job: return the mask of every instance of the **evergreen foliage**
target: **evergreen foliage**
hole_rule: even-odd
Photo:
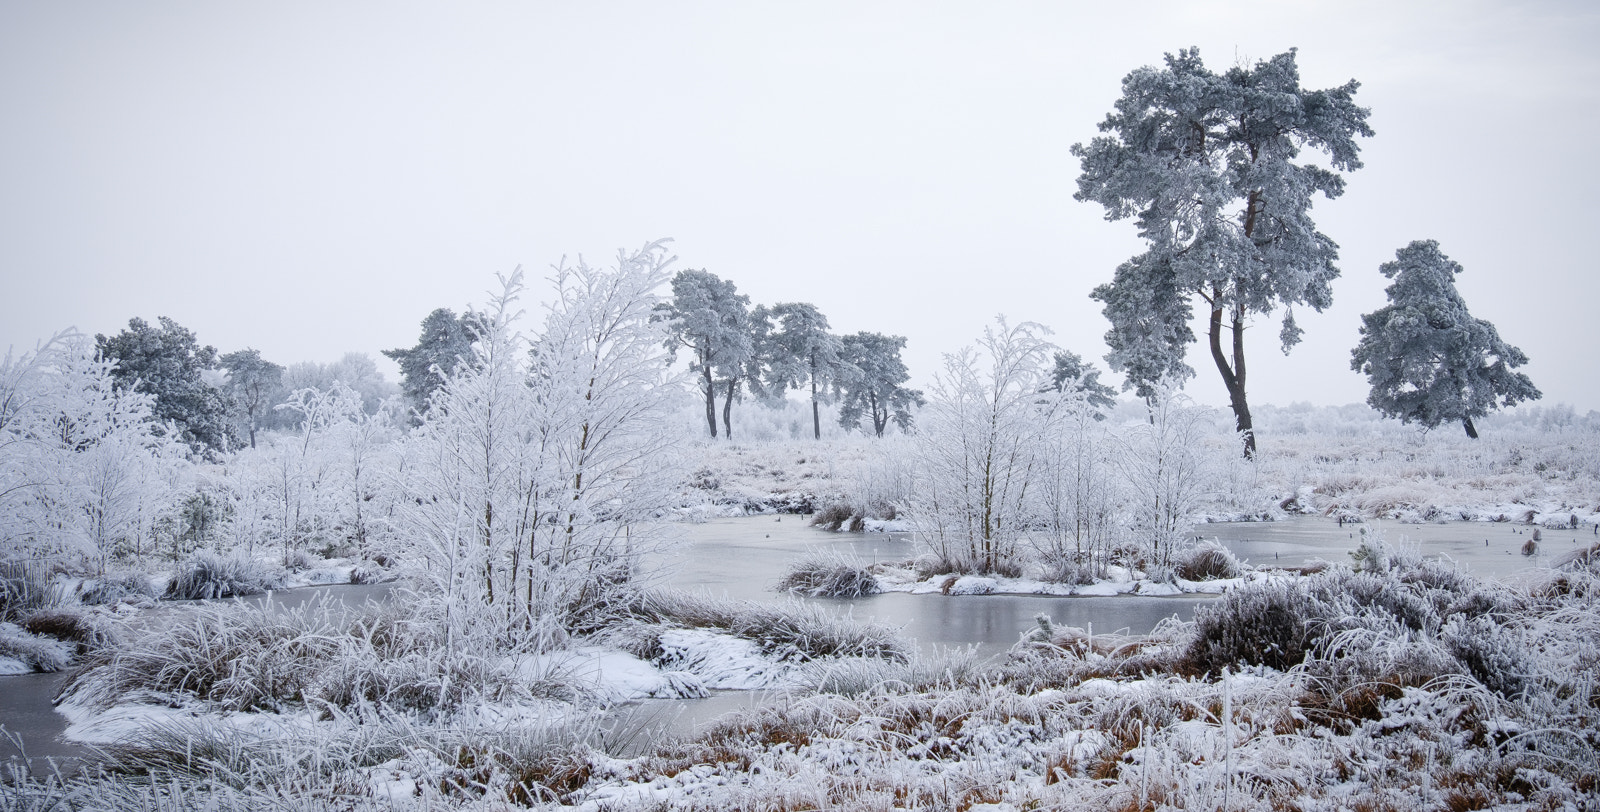
[[[1360,342],[1352,352],[1352,368],[1367,375],[1371,388],[1367,403],[1386,416],[1433,428],[1445,422],[1461,421],[1469,438],[1479,436],[1472,420],[1498,408],[1541,398],[1541,394],[1526,374],[1512,371],[1527,362],[1526,354],[1502,340],[1493,324],[1471,316],[1453,280],[1463,269],[1441,252],[1436,240],[1415,241],[1396,252],[1396,260],[1380,265],[1380,271],[1394,282],[1386,290],[1390,305],[1363,316]]]
[[[133,389],[154,396],[152,412],[157,423],[174,425],[178,438],[196,454],[216,454],[228,450],[233,441],[228,415],[232,408],[225,394],[204,380],[202,373],[219,368],[219,356],[214,346],[200,345],[194,334],[164,315],[156,328],[139,318],[130,319],[128,328],[113,336],[96,335],[98,358],[117,362],[112,374],[119,389]]]
[[[674,355],[678,347],[688,348],[692,354],[689,371],[699,377],[699,387],[704,398],[709,435],[717,438],[716,395],[719,388],[725,392],[723,423],[727,439],[732,440],[731,407],[754,351],[748,296],[738,293],[734,283],[703,270],[686,269],[677,273],[671,281],[672,298],[656,306],[657,318],[667,321],[669,333],[667,347]]]
[[[891,418],[902,430],[909,431],[913,423],[912,408],[921,406],[925,401],[920,391],[903,387],[911,376],[899,354],[907,342],[904,337],[863,331],[841,338],[840,347],[845,373],[835,384],[840,396],[839,423],[844,428],[859,428],[863,418],[869,419],[875,436],[881,437]]]
[[[1099,380],[1100,370],[1091,362],[1087,362],[1075,352],[1063,350],[1056,352],[1051,377],[1052,389],[1057,392],[1067,392],[1081,394],[1088,406],[1094,409],[1096,420],[1103,420],[1107,411],[1115,406],[1115,391]]]
[[[257,432],[261,419],[273,403],[277,401],[282,388],[283,367],[262,358],[258,350],[248,348],[220,356],[220,364],[228,373],[227,390],[235,404],[245,412],[247,429],[251,448],[255,448],[257,443]]]
[[[1196,48],[1166,56],[1166,68],[1143,67],[1123,79],[1123,96],[1099,129],[1107,134],[1071,148],[1082,164],[1077,200],[1102,203],[1110,220],[1134,218],[1149,250],[1119,266],[1112,282],[1093,291],[1113,327],[1107,335],[1112,365],[1127,375],[1128,385],[1148,400],[1161,379],[1181,380],[1192,373],[1183,360],[1190,333],[1191,296],[1200,298],[1208,314],[1207,335],[1211,356],[1229,392],[1238,430],[1245,434],[1247,456],[1254,452],[1253,426],[1246,397],[1244,331],[1251,315],[1272,313],[1281,303],[1287,311],[1280,335],[1285,351],[1300,339],[1291,308],[1301,304],[1320,311],[1330,304],[1338,245],[1317,230],[1308,213],[1315,193],[1334,198],[1344,191],[1342,172],[1360,168],[1355,136],[1371,136],[1367,111],[1352,102],[1358,83],[1316,91],[1301,89],[1294,50],[1219,75],[1205,68]],[[1306,146],[1326,153],[1329,168],[1295,160]],[[1224,324],[1231,330],[1231,341],[1224,342]]]
[[[458,317],[450,308],[437,308],[422,321],[418,343],[413,347],[384,350],[383,354],[399,364],[402,378],[402,390],[419,413],[428,411],[432,397],[449,375],[462,365],[475,363],[473,346],[485,329],[484,316],[469,311]]]
[[[843,346],[840,338],[830,333],[828,320],[816,306],[808,303],[780,303],[763,313],[776,325],[763,342],[768,369],[768,387],[776,393],[809,386],[815,439],[820,439],[820,404],[828,395],[828,389],[846,377],[851,369],[842,356]]]

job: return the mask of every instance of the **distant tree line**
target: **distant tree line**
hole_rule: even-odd
[[[117,388],[150,396],[152,430],[159,436],[171,435],[194,455],[211,459],[246,445],[254,449],[260,429],[294,429],[303,416],[286,406],[296,391],[311,388],[327,390],[337,382],[353,390],[367,413],[374,413],[383,399],[394,394],[394,385],[384,379],[372,357],[352,352],[332,364],[304,362],[286,367],[263,358],[253,347],[222,354],[213,346],[201,344],[195,334],[169,317],[161,316],[155,325],[135,316],[119,334],[94,336],[94,357],[109,364],[109,374]]]
[[[738,292],[734,283],[707,271],[690,269],[678,272],[671,281],[672,298],[657,306],[657,318],[667,324],[669,352],[688,351],[690,368],[704,401],[708,435],[718,437],[717,404],[720,393],[723,437],[732,438],[731,406],[748,392],[758,400],[779,401],[791,390],[805,392],[811,404],[814,437],[821,437],[820,404],[838,401],[840,426],[882,435],[891,421],[906,431],[913,426],[913,409],[925,402],[921,392],[904,386],[911,376],[901,357],[906,338],[865,331],[843,336],[832,334],[827,317],[814,304],[797,302],[750,306],[749,297]]]

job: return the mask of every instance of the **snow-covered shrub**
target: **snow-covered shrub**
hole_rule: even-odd
[[[427,416],[405,445],[404,490],[420,497],[406,503],[400,517],[420,601],[444,628],[444,646],[452,652],[517,651],[547,643],[571,631],[590,631],[631,595],[637,560],[670,541],[662,519],[675,503],[672,492],[680,477],[676,432],[666,431],[680,386],[664,355],[665,325],[651,320],[671,259],[659,242],[620,254],[615,269],[557,266],[541,334],[530,341],[512,330],[523,285],[520,271],[505,279],[484,315],[471,363],[462,364],[433,396]]]
[[[7,622],[0,622],[0,658],[9,658],[17,660],[36,671],[45,672],[61,671],[70,663],[74,647],[66,642],[30,634],[18,625]]]
[[[227,710],[280,710],[288,703],[301,702],[319,672],[339,652],[337,609],[319,601],[288,611],[231,603],[194,606],[175,619],[158,634],[142,634],[126,645],[95,650],[63,689],[63,696],[88,707],[105,708],[134,696],[151,695],[181,699],[191,697]]]
[[[284,586],[283,572],[261,562],[239,556],[223,557],[207,551],[199,551],[180,566],[164,593],[164,598],[171,600],[197,600],[258,594]]]
[[[1029,487],[1039,474],[1041,451],[1067,414],[1064,397],[1050,389],[1048,367],[1055,347],[1042,337],[1048,330],[1032,322],[1010,326],[1002,316],[997,327],[987,327],[976,346],[945,356],[945,364],[928,391],[928,403],[920,414],[915,455],[921,476],[908,506],[920,542],[944,564],[957,571],[981,574],[1019,568],[1030,519]]]
[[[0,561],[0,622],[19,620],[47,605],[50,600],[46,569],[42,561]]]
[[[122,603],[142,604],[159,598],[157,591],[149,576],[138,572],[107,573],[109,574],[84,580],[79,590],[78,598],[81,603],[88,605],[112,605]]]
[[[32,634],[51,638],[73,644],[82,652],[105,645],[113,639],[109,616],[102,610],[90,610],[59,608],[48,608],[33,613],[22,622],[22,628]]]
[[[1154,579],[1172,569],[1178,546],[1188,537],[1194,515],[1207,495],[1216,495],[1214,480],[1219,456],[1235,454],[1235,449],[1222,450],[1207,448],[1204,441],[1215,432],[1215,412],[1195,405],[1174,388],[1162,386],[1150,406],[1147,421],[1126,427],[1116,438],[1121,451],[1113,458],[1128,490],[1127,508],[1133,520],[1130,530],[1144,547],[1145,567]]]
[[[1199,581],[1238,578],[1242,572],[1242,565],[1234,555],[1222,545],[1213,541],[1199,543],[1180,553],[1177,558],[1175,571],[1178,577],[1191,581]]]
[[[1313,643],[1313,625],[1334,612],[1321,598],[1299,584],[1285,580],[1270,580],[1249,584],[1229,592],[1216,601],[1199,606],[1196,611],[1194,638],[1187,655],[1190,666],[1199,673],[1218,674],[1224,669],[1247,663],[1285,670],[1300,663]]]
[[[837,556],[817,555],[793,563],[775,588],[779,592],[816,597],[854,598],[878,593],[880,587],[870,569]]]
[[[794,602],[782,606],[749,602],[722,600],[676,592],[657,591],[642,594],[633,610],[636,616],[647,621],[722,631],[757,643],[769,654],[797,656],[802,659],[837,657],[869,657],[900,659],[908,656],[905,641],[890,628],[877,624],[867,624],[834,617],[814,604]]]

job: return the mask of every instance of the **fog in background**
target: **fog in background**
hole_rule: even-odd
[[[926,385],[945,354],[974,339],[997,313],[1053,326],[1057,342],[1103,365],[1105,320],[1087,294],[1141,247],[1129,222],[1106,223],[1101,206],[1073,201],[1079,165],[1067,149],[1096,135],[1128,72],[1192,45],[1216,71],[1298,47],[1303,87],[1326,88],[1357,78],[1375,130],[1343,198],[1318,201],[1312,216],[1343,249],[1330,312],[1296,312],[1306,340],[1286,359],[1276,346],[1276,320],[1259,321],[1248,347],[1252,403],[1361,402],[1366,381],[1348,367],[1361,315],[1385,304],[1378,266],[1411,240],[1432,238],[1466,270],[1458,284],[1471,309],[1532,358],[1526,370],[1550,402],[1599,409],[1600,284],[1592,256],[1598,165],[1588,143],[1597,129],[1600,11],[1583,2],[1157,2],[1119,7],[1070,3],[384,3],[0,2],[0,345],[23,349],[63,327],[113,334],[134,317],[170,316],[224,352],[249,346],[281,364],[412,345],[429,310],[483,302],[495,276],[521,264],[536,278],[565,254],[604,263],[620,248],[672,236],[680,268],[703,268],[735,282],[754,302],[813,301],[842,333],[868,330],[904,335],[915,384]],[[1192,347],[1190,393],[1204,403],[1227,403],[1203,346]]]

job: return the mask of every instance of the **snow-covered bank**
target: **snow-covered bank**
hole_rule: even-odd
[[[1087,584],[1064,583],[1002,576],[953,574],[922,577],[914,567],[880,567],[875,569],[878,587],[881,591],[920,594],[966,595],[1038,595],[1096,597],[1131,595],[1162,597],[1185,594],[1220,594],[1251,581],[1269,577],[1266,573],[1251,571],[1238,577],[1199,581],[1192,581],[1177,577],[1164,581],[1153,580],[1143,573],[1118,566],[1107,567],[1107,577]]]

